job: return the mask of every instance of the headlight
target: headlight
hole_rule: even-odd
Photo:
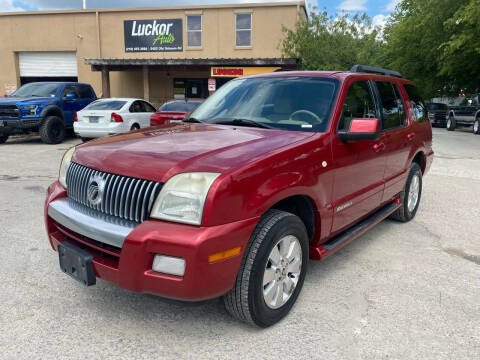
[[[200,225],[201,223],[204,205],[208,192],[212,184],[219,175],[219,173],[198,172],[194,173],[184,173],[176,175],[171,178],[165,183],[153,206],[150,216],[154,218],[190,224]]]
[[[25,115],[33,116],[36,115],[37,110],[39,106],[37,105],[24,105],[22,106],[25,111]]]
[[[60,168],[59,175],[59,181],[62,186],[66,189],[67,188],[66,179],[67,172],[71,162],[71,160],[75,151],[75,147],[73,147],[70,149],[64,154]]]

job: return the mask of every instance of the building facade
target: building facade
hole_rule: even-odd
[[[177,7],[27,12],[0,14],[0,33],[2,37],[0,44],[0,91],[9,93],[26,82],[56,80],[75,80],[92,84],[100,97],[142,97],[157,105],[173,98],[203,98],[230,79],[235,77],[281,69],[296,69],[297,59],[281,58],[282,27],[293,29],[298,21],[307,14],[303,2],[293,2]]]

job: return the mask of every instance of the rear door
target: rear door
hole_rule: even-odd
[[[403,190],[405,183],[409,166],[408,162],[411,148],[411,143],[416,136],[409,123],[404,100],[396,83],[388,81],[375,81],[374,83],[379,101],[381,111],[383,142],[385,146],[386,163],[384,176],[385,188],[382,202],[386,202],[395,196]]]
[[[382,139],[374,141],[353,141],[345,143],[341,141],[335,136],[332,147],[335,170],[333,203],[334,219],[331,233],[337,233],[349,226],[378,207],[382,198],[384,186],[383,180],[386,162],[386,158],[383,151],[376,150]],[[379,118],[378,108],[375,103],[371,83],[367,80],[360,80],[349,83],[342,109],[342,113],[337,126],[338,130],[349,129],[350,123],[354,118]]]

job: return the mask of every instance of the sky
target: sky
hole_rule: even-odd
[[[342,0],[338,1],[330,0],[306,0],[307,4],[316,6],[320,9],[326,8],[329,13],[333,14],[344,10],[351,13],[358,12],[366,12],[373,20],[374,25],[383,25],[387,17],[400,0]],[[175,6],[188,5],[208,4],[231,3],[255,3],[262,2],[285,1],[283,0],[173,0],[86,0],[88,8],[128,7],[177,5]],[[38,10],[61,9],[73,9],[82,7],[82,0],[0,0],[0,11],[25,11]]]

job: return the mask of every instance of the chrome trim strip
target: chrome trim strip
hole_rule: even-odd
[[[112,216],[106,215],[82,205],[69,198],[61,198],[50,203],[48,209],[48,215],[54,220],[68,229],[72,231],[100,242],[120,248],[122,248],[124,241],[127,236],[138,224],[134,222],[117,218]]]

